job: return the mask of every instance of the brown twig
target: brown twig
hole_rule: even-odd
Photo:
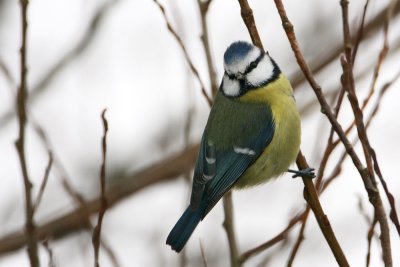
[[[53,251],[49,244],[49,239],[48,241],[47,239],[43,241],[42,244],[46,251],[48,255],[49,260],[48,265],[50,267],[56,267],[56,265],[54,259]]]
[[[87,26],[82,38],[78,41],[74,47],[63,55],[46,73],[37,83],[33,85],[30,91],[29,103],[31,103],[37,99],[41,95],[46,91],[50,84],[57,76],[63,70],[87,50],[94,41],[97,34],[101,28],[100,26],[103,21],[107,16],[113,6],[119,1],[114,0],[112,1],[107,1],[99,8],[91,19]],[[0,127],[4,127],[14,116],[14,112],[11,110],[0,117]]]
[[[395,200],[393,196],[389,190],[386,182],[384,179],[379,166],[378,163],[376,155],[375,150],[371,148],[371,154],[373,158],[374,162],[374,169],[378,176],[380,180],[388,199],[391,208],[390,213],[390,217],[392,221],[395,226],[398,233],[400,236],[400,225],[396,209]],[[376,113],[375,112],[371,115],[375,115]],[[380,107],[378,106],[377,106],[376,110]]]
[[[370,1],[368,0],[366,0],[365,4],[364,5],[362,16],[360,24],[358,28],[357,34],[354,41],[354,45],[352,57],[352,65],[354,66],[355,61],[359,46],[362,40],[364,31],[364,27],[366,16],[367,11],[369,6]]]
[[[317,74],[334,61],[335,61],[343,50],[343,45],[342,43],[336,44],[333,48],[329,49],[329,53],[327,55],[323,55],[319,56],[314,59],[310,60],[309,66],[312,72],[313,73]],[[376,33],[376,31],[380,29],[381,25],[384,23],[387,12],[390,7],[386,7],[375,15],[375,16],[364,25],[363,32],[363,37],[371,36],[371,35]],[[292,85],[295,90],[299,85],[305,81],[305,75],[300,71],[290,76],[290,80]],[[400,12],[400,1],[394,4],[393,15],[397,16]]]
[[[104,109],[101,115],[104,130],[104,134],[102,140],[102,161],[100,169],[100,176],[99,176],[101,188],[100,203],[100,207],[97,224],[93,230],[93,234],[92,241],[94,249],[94,267],[100,267],[99,260],[99,252],[101,236],[101,233],[103,218],[107,208],[106,187],[105,183],[106,181],[106,159],[107,145],[106,141],[108,129],[108,123],[105,117],[106,108]]]
[[[61,180],[63,187],[66,191],[71,197],[82,209],[81,217],[83,224],[83,228],[85,228],[89,231],[92,237],[93,230],[93,226],[89,218],[90,214],[90,211],[87,206],[84,198],[81,194],[76,191],[66,177],[61,177]],[[121,266],[111,246],[105,241],[104,237],[103,236],[100,240],[100,244],[106,253],[107,253],[110,260],[113,264],[113,266],[117,267]]]
[[[19,133],[18,138],[15,143],[19,158],[21,167],[25,192],[25,217],[26,215],[25,229],[27,237],[28,253],[30,264],[33,267],[38,267],[39,265],[38,249],[34,217],[34,208],[32,200],[32,184],[29,177],[26,160],[25,149],[25,131],[27,118],[26,109],[27,96],[28,92],[27,87],[27,67],[26,63],[27,29],[28,25],[27,18],[28,0],[20,0],[21,10],[22,40],[20,52],[20,85],[17,94],[17,110],[19,125]]]
[[[109,208],[129,196],[148,186],[164,181],[169,181],[181,175],[192,168],[198,151],[198,145],[193,145],[179,153],[175,154],[140,171],[133,174],[128,174],[122,177],[115,177],[112,180],[116,182],[108,184],[106,191],[106,196]],[[87,217],[99,211],[101,202],[100,198],[96,198],[86,202],[85,208],[81,206],[72,211],[53,219],[37,228],[37,238],[41,240],[48,238],[55,240],[82,229],[87,229]],[[2,237],[0,240],[0,255],[20,248],[27,243],[29,236],[25,233],[19,230]]]
[[[33,212],[35,212],[38,208],[39,204],[40,205],[43,194],[46,187],[50,172],[53,163],[53,159],[52,152],[50,151],[48,151],[49,158],[47,166],[45,170],[44,178],[43,179],[40,187],[39,192],[33,207]]]
[[[307,201],[311,207],[319,224],[320,228],[324,235],[328,243],[338,262],[342,266],[349,266],[343,252],[339,244],[331,227],[328,219],[323,210],[318,198],[318,196],[313,183],[310,179],[302,178],[305,188],[307,197]],[[250,35],[254,44],[263,49],[262,43],[259,37],[258,33],[251,10],[246,0],[238,0],[241,7],[241,11],[242,17],[248,29]],[[304,169],[309,168],[305,158],[300,150],[296,162],[299,169]],[[281,11],[283,7],[279,9],[277,1],[275,1],[282,19]],[[287,18],[285,14],[286,20]]]
[[[257,255],[262,252],[276,244],[286,239],[291,229],[299,222],[303,219],[305,215],[305,211],[304,211],[298,215],[294,216],[289,222],[285,229],[284,229],[279,233],[269,240],[258,246],[245,252],[240,256],[239,261],[239,262],[243,264],[244,263],[249,259],[254,256]]]
[[[317,176],[316,181],[316,187],[319,192],[321,192],[331,183],[339,174],[341,170],[341,164],[343,163],[346,154],[343,155],[337,164],[332,174],[323,185],[324,186],[322,189],[322,180],[324,173],[326,165],[330,156],[339,143],[339,140],[333,142],[333,136],[334,130],[332,126],[326,147],[319,167]],[[352,55],[352,60],[354,63],[356,56],[356,51],[359,44],[362,39],[362,35],[364,26],[365,17],[369,1],[367,0],[364,9],[361,22],[355,42],[354,52]],[[289,266],[292,262],[293,258],[296,254],[301,243],[303,239],[304,226],[308,218],[308,215],[303,222],[291,255],[289,259]],[[344,88],[342,87],[339,94],[336,106],[334,112],[335,118],[337,119],[340,108],[343,101],[344,92]],[[373,93],[371,88],[370,92],[364,102],[363,111]],[[345,134],[347,135],[355,124],[355,121],[346,129]],[[382,60],[378,62],[381,64]]]
[[[351,157],[355,166],[356,166],[367,188],[372,188],[372,185],[368,175],[360,160],[354,150],[347,138],[341,126],[336,119],[325,99],[322,93],[321,87],[319,85],[315,80],[299,48],[295,34],[293,28],[293,26],[288,19],[286,12],[282,3],[280,0],[275,0],[275,3],[281,18],[283,27],[287,35],[289,41],[298,63],[303,72],[317,97],[320,104],[322,113],[326,115],[333,127],[345,146],[347,152]],[[339,265],[343,265],[348,266],[347,259],[340,257],[339,259],[338,256],[343,253],[335,254],[338,261]]]
[[[215,96],[217,92],[218,88],[216,73],[213,62],[212,58],[210,45],[208,32],[207,17],[207,13],[212,0],[205,1],[199,0],[197,0],[198,7],[200,12],[200,16],[202,32],[201,37],[202,44],[204,49],[207,61],[208,71],[210,82],[210,86],[212,94],[212,96]]]
[[[367,248],[366,263],[366,267],[369,267],[370,265],[371,249],[372,241],[373,236],[374,238],[375,231],[375,227],[378,221],[377,220],[375,216],[374,216],[367,234],[367,241],[368,243]]]
[[[6,64],[0,56],[0,69],[7,81],[10,86],[10,91],[12,91],[12,93],[15,93],[14,88],[18,88],[16,87],[18,86],[9,69]]]
[[[189,66],[194,75],[198,81],[200,85],[202,93],[206,99],[209,105],[211,106],[212,102],[211,98],[209,96],[206,91],[204,84],[201,79],[198,71],[191,60],[183,43],[183,42],[179,36],[173,28],[167,17],[164,6],[157,0],[153,0],[154,2],[159,8],[162,14],[168,30],[173,36],[177,42],[180,47]]]
[[[241,264],[239,260],[239,255],[236,238],[234,230],[234,222],[232,196],[232,192],[230,191],[224,195],[223,200],[223,205],[225,217],[223,224],[223,226],[225,229],[227,236],[229,245],[230,253],[230,257],[231,267],[237,267],[241,266]]]
[[[300,222],[304,223],[307,220],[310,208],[308,205],[305,210],[298,215],[291,218],[290,222],[286,228],[271,239],[260,245],[246,252],[241,255],[240,260],[243,263],[251,257],[256,255],[269,248],[273,245],[281,241],[285,240],[290,230],[292,230],[295,225]],[[341,155],[332,172],[323,182],[322,178],[324,175],[324,171],[323,162],[326,163],[327,159],[322,158],[321,162],[317,177],[316,186],[318,189],[319,194],[322,194],[327,188],[329,184],[337,178],[341,171],[341,167],[344,161],[348,155],[346,151]],[[373,119],[378,112],[381,100],[384,95],[388,90],[400,77],[400,70],[389,82],[385,83],[381,90],[378,98],[371,114],[366,121],[366,129],[370,126]],[[339,109],[341,101],[342,100],[338,99],[337,104],[335,108],[335,115],[337,116]],[[353,147],[359,139],[355,139],[352,143]],[[328,146],[327,150],[331,151],[332,147]],[[302,239],[298,237],[297,240]]]
[[[363,119],[363,113],[359,105],[358,99],[356,95],[354,79],[352,69],[352,52],[350,44],[350,35],[348,19],[348,0],[341,0],[340,3],[342,7],[343,30],[344,36],[345,56],[340,57],[343,70],[342,84],[347,92],[348,96],[355,118],[358,135],[361,142],[367,165],[367,167],[364,184],[366,180],[369,184],[365,186],[371,203],[374,207],[376,216],[380,226],[381,232],[381,244],[384,262],[387,267],[392,266],[392,260],[390,238],[390,232],[385,211],[382,202],[375,180],[371,152],[372,148],[369,142],[368,136],[367,136]]]
[[[299,232],[288,259],[287,266],[290,267],[292,266],[295,258],[298,252],[302,242],[304,239],[304,234],[307,220],[309,212],[310,212],[310,206],[307,206],[305,212]]]
[[[378,176],[383,187],[391,208],[389,216],[396,228],[399,236],[400,236],[400,225],[396,209],[395,201],[393,196],[389,190],[386,182],[381,172],[375,150],[368,144],[367,144],[373,160],[374,164],[374,171]],[[382,63],[384,59],[385,59],[389,49],[388,40],[389,23],[393,15],[394,10],[398,0],[390,2],[388,10],[386,16],[386,20],[384,26],[384,39],[383,46],[380,53],[378,58],[378,62],[374,71],[374,76],[373,81],[371,87],[371,91],[375,91],[374,90]],[[365,103],[364,101],[363,107]]]
[[[248,0],[239,0],[239,3],[241,11],[241,15],[244,22],[248,30],[253,43],[253,44],[262,49],[264,49],[256,26],[255,21],[253,14],[253,12],[247,1]]]

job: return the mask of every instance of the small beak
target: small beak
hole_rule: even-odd
[[[245,75],[242,73],[238,72],[236,75],[236,77],[239,81],[240,80],[244,79]]]

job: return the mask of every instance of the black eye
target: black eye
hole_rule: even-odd
[[[230,80],[236,79],[235,75],[234,74],[230,74],[226,72],[226,74]]]

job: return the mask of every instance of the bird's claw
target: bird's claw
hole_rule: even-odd
[[[287,171],[295,174],[291,177],[294,178],[300,177],[304,178],[308,178],[312,179],[316,177],[315,173],[314,172],[315,169],[313,168],[305,168],[307,169],[297,170],[292,170],[290,169]]]

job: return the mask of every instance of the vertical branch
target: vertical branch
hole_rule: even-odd
[[[239,4],[241,9],[241,15],[244,22],[250,34],[253,44],[262,49],[263,49],[263,45],[256,26],[253,14],[253,12],[247,1],[248,0],[239,0]]]
[[[230,252],[230,257],[231,267],[237,267],[241,266],[241,265],[239,261],[239,256],[236,239],[234,230],[233,209],[232,196],[232,192],[230,191],[224,195],[223,200],[223,205],[224,209],[225,217],[223,224],[224,227],[226,231],[229,244]]]
[[[20,0],[21,10],[22,40],[20,52],[20,85],[17,94],[17,110],[19,125],[19,136],[15,143],[20,162],[24,185],[25,191],[25,207],[26,217],[25,228],[28,238],[27,242],[28,246],[28,254],[31,267],[39,267],[38,249],[36,233],[36,227],[34,221],[34,209],[32,199],[32,184],[29,177],[26,160],[25,149],[25,130],[27,118],[26,110],[27,92],[27,82],[26,49],[27,29],[28,25],[27,20],[27,16],[28,0]]]
[[[363,114],[359,104],[355,89],[355,85],[352,68],[352,59],[350,41],[350,33],[348,19],[348,0],[341,0],[343,27],[345,50],[345,56],[340,57],[343,70],[343,75],[342,80],[343,86],[347,92],[350,103],[355,117],[356,127],[362,146],[366,162],[367,163],[368,177],[372,185],[372,190],[367,189],[369,195],[369,199],[375,210],[375,214],[379,223],[381,231],[381,245],[385,266],[393,266],[392,260],[390,236],[390,232],[386,214],[375,180],[371,152],[372,148],[369,142],[364,123]]]
[[[191,60],[183,43],[181,39],[174,29],[173,28],[166,15],[165,9],[164,6],[159,3],[158,0],[153,0],[154,2],[159,8],[162,14],[167,25],[167,30],[171,33],[178,43],[191,70],[194,75],[197,79],[201,87],[201,90],[209,105],[211,106],[212,102],[211,98],[210,98],[205,89],[204,83],[203,83],[201,79],[198,71],[195,67]]]
[[[108,129],[108,123],[105,117],[106,108],[104,109],[101,115],[104,130],[104,134],[102,140],[102,161],[100,169],[100,173],[101,195],[101,201],[100,205],[101,205],[99,212],[98,221],[93,231],[92,241],[94,249],[94,260],[95,258],[94,267],[100,267],[99,260],[99,251],[101,236],[101,231],[103,218],[107,208],[107,202],[105,190],[106,160],[106,155],[107,147],[106,140]]]
[[[305,189],[307,198],[306,199],[314,213],[321,230],[331,249],[336,259],[340,266],[349,266],[346,258],[338,242],[328,219],[324,212],[320,203],[318,197],[316,190],[313,183],[310,179],[303,178],[303,182],[305,186]],[[254,44],[261,48],[263,48],[254,20],[250,6],[248,4],[247,0],[239,0],[239,5],[240,3],[242,17],[247,27],[252,39]],[[309,168],[305,158],[300,150],[296,162],[299,168],[300,169],[304,169]],[[282,19],[282,13],[279,11],[283,9],[283,5],[280,3],[282,9],[278,9]],[[286,14],[285,15],[287,22],[293,29],[293,27],[287,19]],[[278,1],[275,2],[278,8],[278,4],[279,5]]]
[[[374,230],[377,223],[377,220],[375,215],[371,223],[370,227],[368,231],[367,238],[368,243],[367,248],[366,263],[366,267],[368,267],[370,266],[370,262],[371,250],[372,240],[374,236],[375,231]]]
[[[216,73],[213,62],[212,58],[210,45],[208,33],[208,29],[207,20],[206,18],[209,7],[212,1],[212,0],[203,1],[201,0],[197,0],[197,2],[200,12],[200,21],[201,19],[202,32],[201,39],[206,56],[209,76],[212,95],[213,96],[215,96],[217,92],[218,88]]]

